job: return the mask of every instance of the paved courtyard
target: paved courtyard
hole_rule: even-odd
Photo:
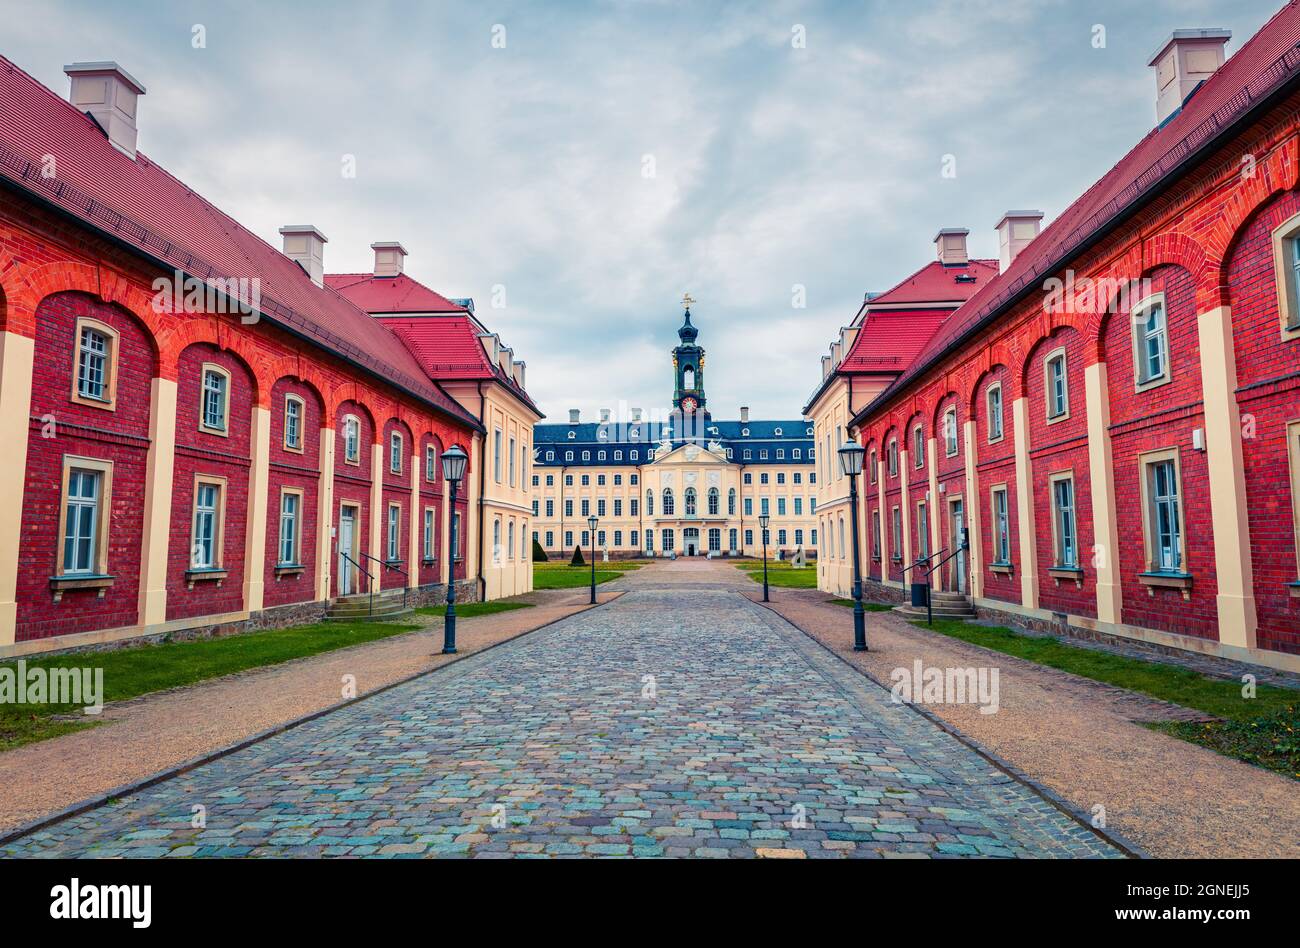
[[[749,601],[734,569],[677,564],[649,568],[618,582],[628,593],[610,603],[380,694],[122,799],[22,838],[0,850],[6,856],[420,856],[459,857],[671,856],[796,858],[1002,856],[1118,856],[1122,853],[861,676],[771,612]]]

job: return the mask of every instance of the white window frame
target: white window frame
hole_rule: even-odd
[[[58,528],[58,546],[55,575],[73,577],[105,576],[108,572],[108,545],[111,522],[113,465],[112,461],[69,455],[63,456]],[[97,475],[97,488],[90,541],[92,562],[89,569],[68,569],[66,555],[70,480],[73,470]]]
[[[404,439],[404,435],[398,431],[391,431],[389,445],[389,470],[391,474],[401,475],[403,471]]]
[[[985,394],[988,423],[988,436],[987,440],[990,444],[1002,441],[1005,435],[1005,402],[1003,386],[1001,381],[991,383],[987,388]]]
[[[1053,562],[1048,570],[1076,573],[1081,571],[1080,539],[1077,484],[1072,470],[1053,473],[1048,478],[1048,495],[1052,536]],[[1066,559],[1067,550],[1065,533],[1066,521],[1066,510],[1058,503],[1058,487],[1062,484],[1069,484],[1070,501],[1068,515],[1069,538],[1073,561]]]
[[[397,502],[389,502],[386,509],[385,531],[386,537],[385,550],[387,562],[392,563],[402,562],[401,549],[401,529],[402,511],[401,504]]]
[[[1047,424],[1054,424],[1070,418],[1070,399],[1068,375],[1068,360],[1066,347],[1062,346],[1047,353],[1044,358],[1045,404]],[[1053,365],[1059,361],[1061,368],[1061,400],[1063,407],[1059,413],[1054,413],[1054,408],[1057,401],[1053,378]]]
[[[78,317],[75,322],[73,345],[73,360],[70,401],[103,410],[115,411],[118,373],[118,357],[120,350],[120,337],[115,329],[102,321],[89,317]],[[81,393],[81,375],[83,355],[83,335],[87,332],[92,332],[104,337],[105,352],[96,354],[103,362],[102,397]]]
[[[295,567],[301,565],[301,552],[303,511],[305,500],[305,492],[302,488],[282,487],[280,492],[278,536],[277,541],[277,567]],[[295,510],[290,521],[285,511],[286,501],[291,496],[295,501]],[[286,537],[285,529],[287,521],[292,523],[292,537]],[[289,540],[290,554],[288,558],[284,556],[287,538]]]
[[[1180,451],[1175,447],[1139,454],[1144,540],[1144,573],[1180,577],[1189,575],[1186,544],[1187,540],[1187,523],[1185,513],[1185,498],[1182,481]],[[1173,499],[1177,539],[1177,568],[1166,566],[1163,561],[1159,533],[1159,499],[1155,494],[1155,467],[1164,464],[1172,465],[1176,494]]]
[[[1157,293],[1144,299],[1134,306],[1130,314],[1130,330],[1134,371],[1135,392],[1143,392],[1172,382],[1170,359],[1169,316],[1164,293]],[[1156,375],[1147,375],[1147,343],[1153,339],[1158,343],[1162,371]],[[1147,330],[1146,325],[1151,311],[1158,307],[1163,325],[1156,331]]]
[[[436,535],[437,520],[435,507],[425,506],[423,512],[422,534],[423,548],[423,559],[426,564],[430,564],[436,561],[437,556]]]
[[[990,504],[991,522],[993,527],[992,542],[993,561],[989,563],[991,567],[1009,567],[1011,551],[1009,490],[1006,482],[990,486]]]
[[[304,453],[304,437],[306,413],[305,399],[294,393],[286,393],[283,404],[283,432],[282,445],[284,450],[294,453],[300,454]],[[297,405],[296,425],[297,441],[291,440],[290,433],[291,405]]]
[[[203,432],[223,437],[229,437],[232,394],[232,382],[231,373],[223,367],[214,363],[203,363],[200,372],[198,429]],[[209,424],[207,408],[208,396],[208,381],[210,374],[219,377],[223,380],[222,397],[222,415],[220,427]]]
[[[1278,301],[1279,326],[1282,340],[1288,342],[1300,340],[1300,213],[1285,221],[1271,232],[1274,251],[1274,275]]]
[[[360,418],[353,414],[344,415],[343,424],[343,432],[344,462],[349,465],[360,466],[361,462],[361,445],[360,438],[362,430]]]
[[[194,572],[208,571],[212,572],[224,570],[224,539],[225,513],[228,481],[226,477],[196,473],[194,477],[190,519],[191,527],[190,542],[189,571]],[[212,550],[210,562],[202,563],[196,561],[199,544],[199,501],[201,487],[213,487],[216,491],[213,513]]]
[[[957,419],[957,411],[955,407],[951,407],[943,413],[943,419],[946,457],[953,457],[958,455],[960,450]],[[951,418],[951,424],[948,423]]]

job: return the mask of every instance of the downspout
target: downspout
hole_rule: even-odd
[[[486,408],[481,379],[475,383],[480,402],[479,423],[483,431],[483,442],[484,448],[480,459],[479,472],[479,508],[478,512],[479,548],[480,559],[478,575],[480,602],[485,601],[486,593],[486,581],[484,573],[484,563],[486,547],[485,524],[486,451],[488,444],[486,422]]]

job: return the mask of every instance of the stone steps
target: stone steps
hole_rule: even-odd
[[[404,589],[387,589],[374,594],[373,607],[369,594],[358,594],[336,599],[330,606],[325,616],[326,620],[343,621],[370,620],[389,620],[414,614],[414,609],[404,601]]]

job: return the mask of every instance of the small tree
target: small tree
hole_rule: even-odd
[[[535,537],[532,542],[532,558],[533,562],[548,562],[548,555]]]
[[[576,546],[570,563],[571,566],[581,566],[586,564],[580,546]]]

